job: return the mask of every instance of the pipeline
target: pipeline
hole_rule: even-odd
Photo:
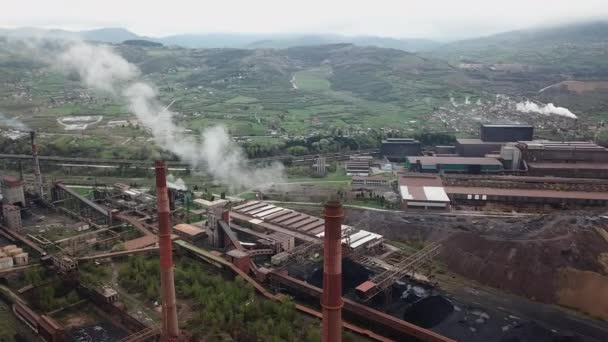
[[[166,174],[167,170],[165,162],[158,159],[155,163],[156,186],[159,229],[160,268],[162,311],[162,316],[161,341],[170,341],[177,340],[179,336],[174,279],[172,252],[172,244],[170,231],[168,190],[166,182]]]

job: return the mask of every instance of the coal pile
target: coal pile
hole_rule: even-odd
[[[342,290],[344,294],[352,290],[362,283],[369,279],[371,272],[364,267],[347,258],[342,258]],[[323,266],[314,270],[307,280],[307,282],[317,287],[322,288],[323,284]]]
[[[127,336],[125,332],[118,328],[106,322],[101,323],[84,327],[73,330],[68,333],[69,340],[75,342],[112,342],[117,341]]]
[[[535,322],[526,322],[518,325],[511,329],[504,337],[500,339],[500,342],[525,342],[529,341],[540,342],[582,342],[584,339],[574,336],[570,336],[560,335],[552,331],[541,326]]]
[[[451,314],[454,312],[454,305],[448,300],[441,296],[430,296],[416,302],[409,307],[404,313],[403,319],[409,322],[425,328],[431,328],[437,325],[446,319]]]

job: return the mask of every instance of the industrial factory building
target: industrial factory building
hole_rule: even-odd
[[[349,160],[345,162],[345,170],[347,175],[352,176],[369,176],[370,174],[371,161],[372,157],[366,158],[368,157],[356,157]]]
[[[480,139],[457,139],[456,146],[456,153],[463,157],[483,157],[489,154],[498,154],[502,145],[507,142],[529,141],[533,139],[534,131],[534,127],[529,125],[507,124],[483,124],[480,129]]]
[[[529,175],[534,176],[552,176],[567,177],[590,178],[608,178],[608,149],[589,142],[559,142],[542,140],[540,141],[527,141],[518,143],[517,146],[521,152],[529,170]]]
[[[403,209],[413,208],[422,209],[448,209],[450,205],[450,200],[444,189],[441,178],[435,175],[417,174],[407,174],[399,176],[399,191],[401,196]]]
[[[530,125],[510,124],[484,124],[481,126],[480,137],[483,142],[505,142],[528,141],[533,140],[534,131],[534,127]]]
[[[498,153],[503,143],[495,142],[486,142],[479,139],[456,139],[455,151],[459,156],[464,157],[483,157],[488,154]]]
[[[413,139],[401,138],[389,138],[382,141],[380,150],[381,154],[391,161],[400,162],[404,161],[407,156],[416,156],[421,154],[421,145],[419,141]]]
[[[292,210],[279,207],[265,202],[257,201],[249,201],[245,203],[232,208],[230,212],[230,224],[234,230],[239,231],[243,228],[247,228],[259,232],[264,232],[266,238],[272,239],[274,234],[278,233],[292,237],[296,243],[290,247],[303,243],[318,243],[321,241],[325,227],[325,223],[324,219],[302,213]],[[383,241],[383,236],[363,230],[356,230],[349,226],[344,225],[342,228],[346,240],[348,235],[349,247],[353,249],[363,249],[372,247]]]
[[[493,173],[503,171],[503,166],[501,162],[495,158],[455,157],[435,157],[426,156],[422,157],[408,157],[406,161],[406,168],[411,171],[433,173],[441,172],[452,173],[468,173],[472,174],[489,173]]]
[[[487,202],[524,203],[565,205],[567,204],[591,206],[604,206],[608,204],[608,193],[604,192],[572,191],[525,189],[497,188],[479,187],[455,187],[449,186],[445,188],[447,193],[452,200],[471,204],[482,205]]]

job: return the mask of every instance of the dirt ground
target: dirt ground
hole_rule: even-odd
[[[454,212],[446,214],[435,212],[384,212],[354,209],[345,209],[345,223],[384,235],[386,239],[402,242],[412,247],[421,246],[429,242],[442,241],[443,249],[438,259],[445,265],[447,270],[479,283],[545,303],[555,304],[560,303],[558,293],[560,289],[560,270],[568,268],[592,273],[597,276],[608,276],[605,255],[608,251],[608,243],[595,231],[593,227],[605,227],[608,223],[598,217],[604,214],[604,209],[568,211],[556,211],[540,214],[500,214],[477,212]],[[293,209],[320,216],[321,208],[300,206]],[[578,289],[588,288],[589,284],[577,284]],[[580,291],[575,291],[574,296],[578,296]]]

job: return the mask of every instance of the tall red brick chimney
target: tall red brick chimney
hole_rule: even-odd
[[[162,313],[161,341],[173,341],[179,339],[179,332],[177,316],[176,300],[173,268],[171,235],[169,217],[170,212],[169,207],[168,190],[166,182],[166,167],[165,162],[161,160],[157,160],[155,164],[157,203],[159,226],[160,269],[161,289]]]
[[[321,300],[322,312],[322,342],[337,342],[342,341],[342,308],[343,304],[342,295],[342,251],[341,242],[342,238],[341,229],[344,217],[343,207],[339,201],[330,201],[325,204],[324,216],[325,222],[324,245],[324,255],[323,292]]]

